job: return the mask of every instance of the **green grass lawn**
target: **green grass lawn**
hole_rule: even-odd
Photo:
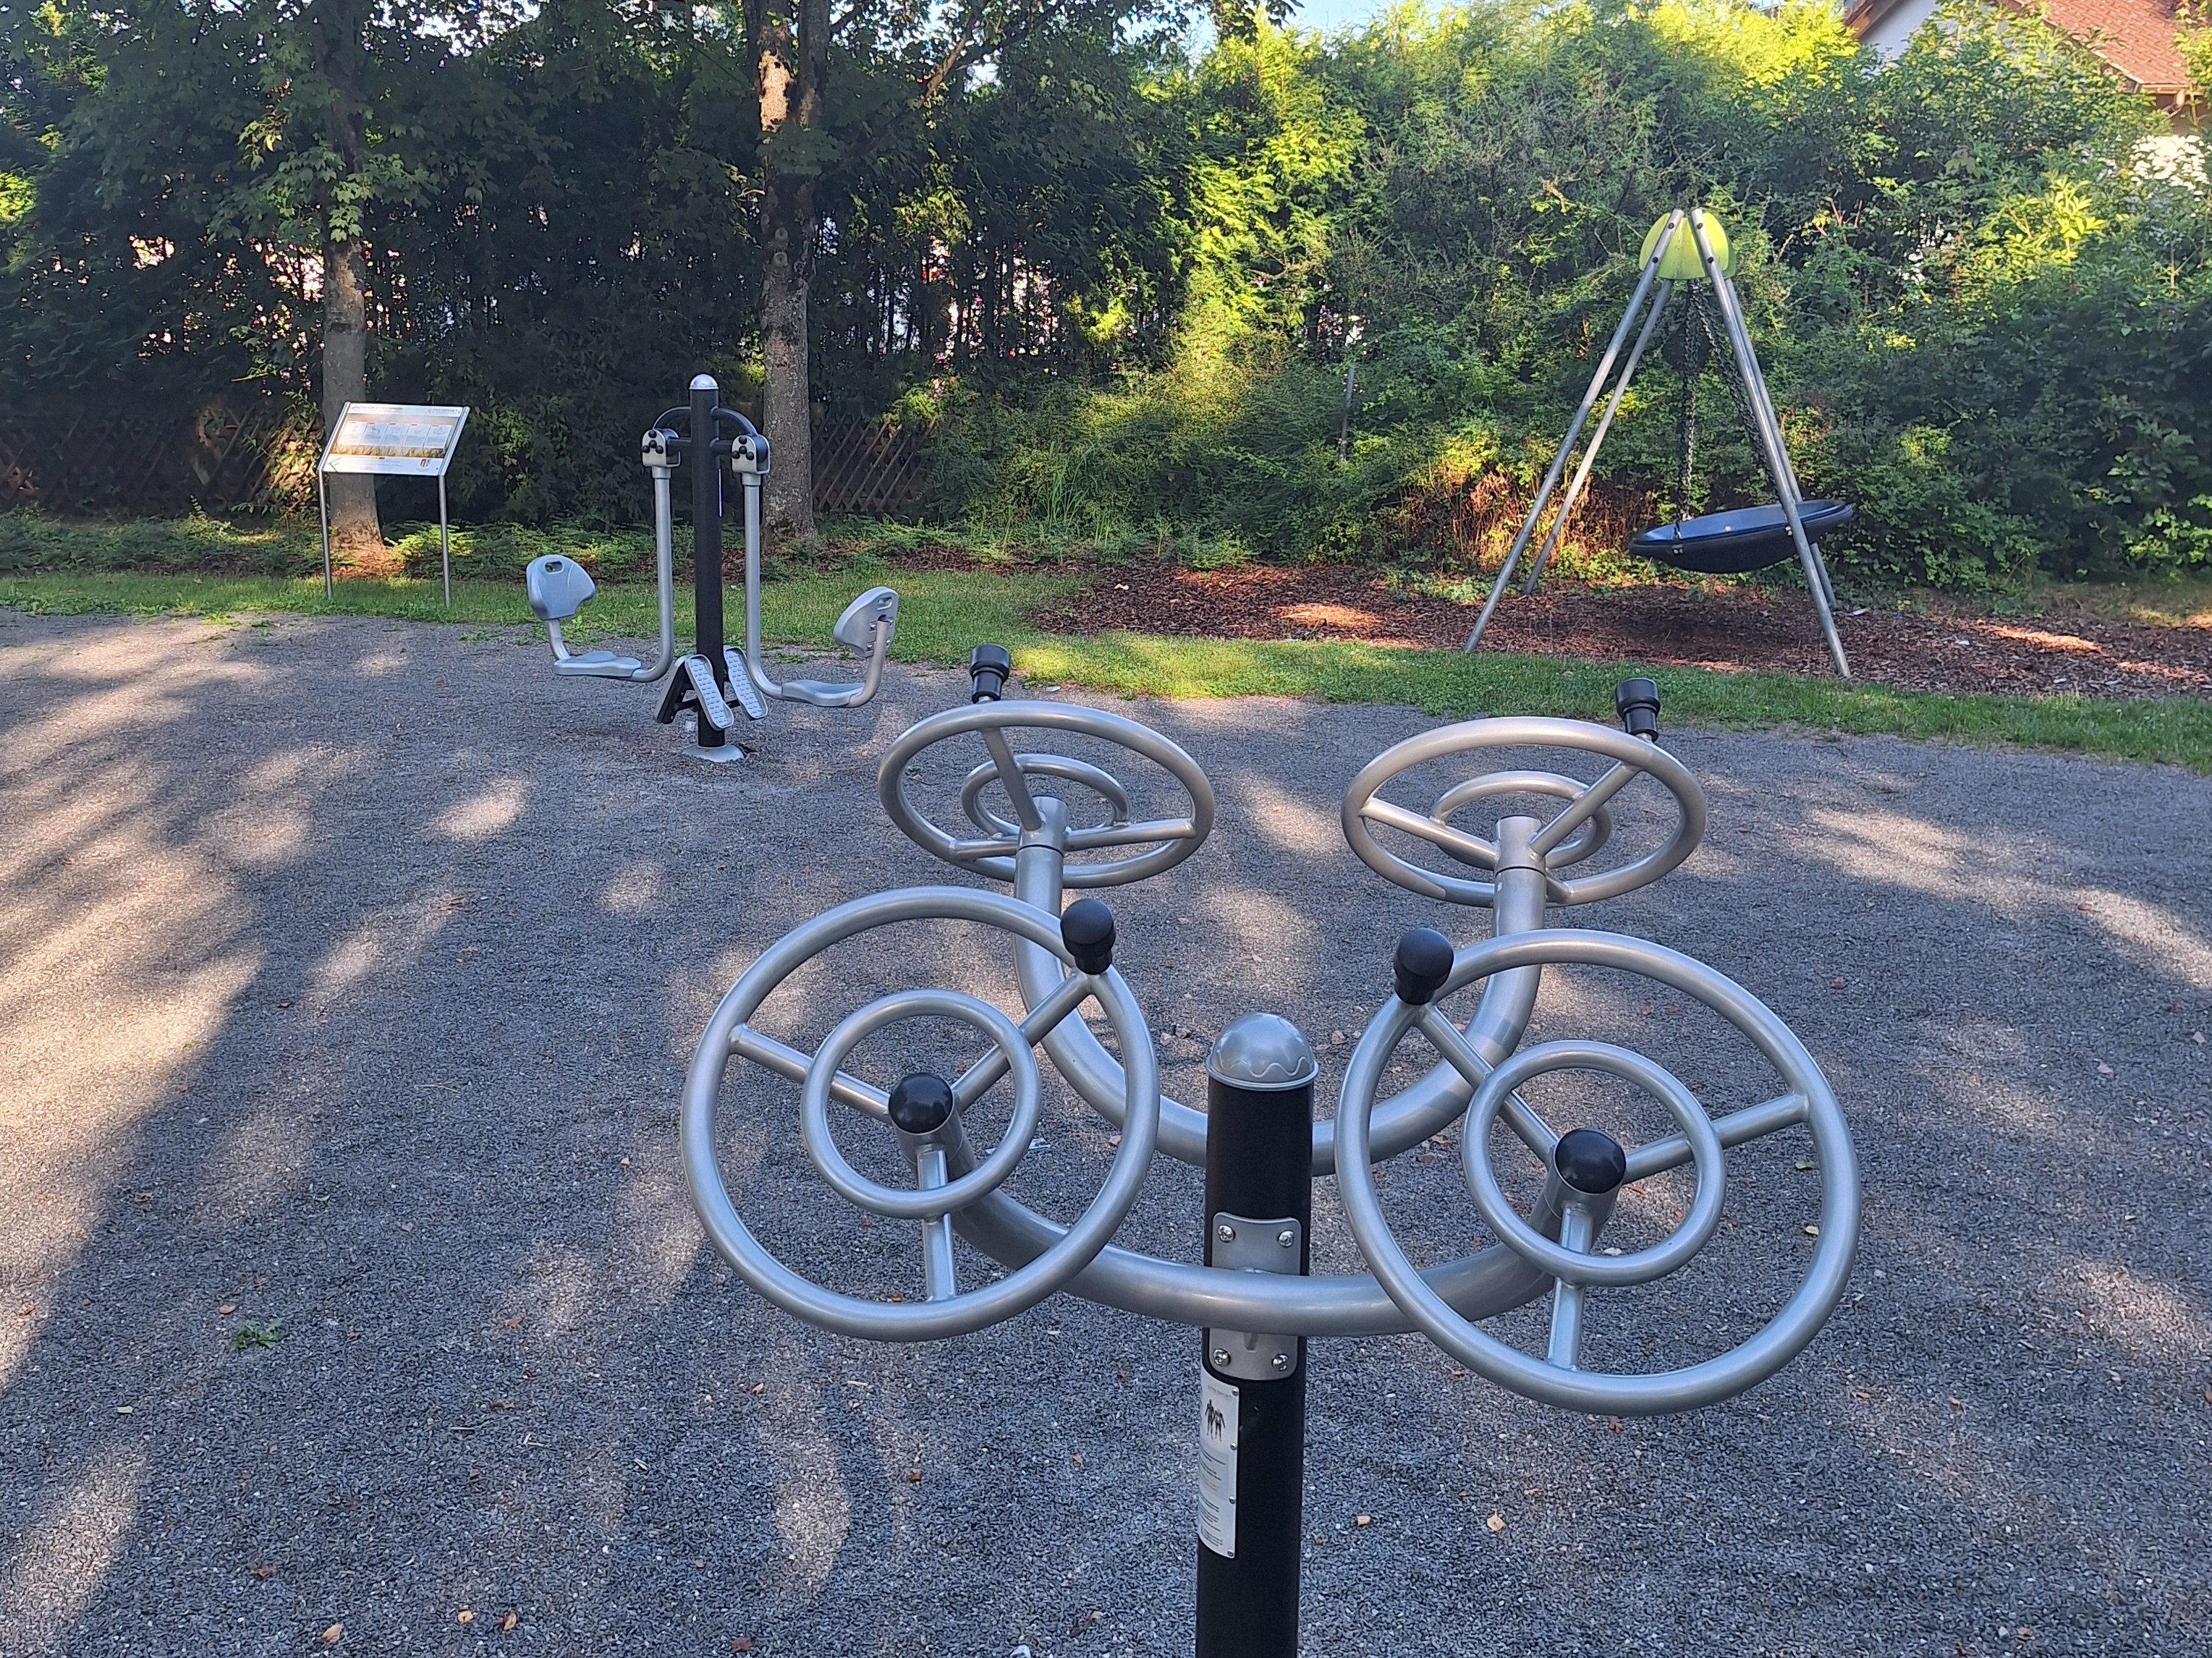
[[[764,631],[777,642],[826,646],[836,615],[860,588],[888,578],[902,595],[894,657],[915,663],[957,664],[979,640],[1012,647],[1020,671],[1036,683],[1079,684],[1134,695],[1186,698],[1265,695],[1411,705],[1440,716],[1512,712],[1612,719],[1611,687],[1626,671],[1647,672],[1662,686],[1668,720],[1738,728],[1787,726],[1989,744],[2015,744],[2106,757],[2174,763],[2212,774],[2212,701],[2191,698],[2120,702],[2074,697],[2017,698],[1913,692],[1825,678],[1386,647],[1348,641],[1254,642],[1117,634],[1079,637],[1047,634],[1030,618],[1081,580],[1078,574],[986,562],[970,569],[890,569],[866,550],[834,572],[786,575],[764,586]],[[0,605],[33,613],[227,616],[260,612],[381,616],[535,630],[519,580],[520,565],[540,551],[561,550],[595,559],[602,571],[635,569],[650,546],[624,531],[599,538],[506,529],[458,537],[453,607],[441,603],[434,526],[398,537],[417,576],[343,579],[324,598],[313,526],[241,531],[208,521],[83,529],[0,516]],[[653,632],[653,594],[647,585],[608,580],[572,636],[641,638]],[[678,594],[678,636],[690,635],[689,588]],[[231,574],[191,574],[214,562]]]

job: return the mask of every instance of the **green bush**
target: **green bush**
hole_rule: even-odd
[[[1922,33],[1898,63],[1876,72],[1825,5],[1666,4],[1406,9],[1339,39],[1268,33],[1216,47],[1198,88],[1200,131],[1229,130],[1194,194],[1192,300],[1175,360],[1102,390],[941,398],[932,510],[1060,536],[1136,525],[1161,537],[1225,540],[1269,557],[1429,556],[1411,525],[1480,521],[1492,529],[1445,552],[1492,556],[1528,496],[1625,304],[1644,230],[1675,202],[1701,200],[1729,226],[1754,335],[1808,488],[1854,501],[1861,525],[1833,548],[1844,568],[1869,580],[1983,588],[2028,573],[2108,574],[2204,563],[2212,535],[2212,210],[2203,193],[2147,176],[2136,157],[2154,114],[2040,25],[1964,9]],[[1592,495],[1619,505],[1566,559],[1616,562],[1620,515],[1675,507],[1674,371],[1649,361],[1605,450]],[[1716,374],[1701,381],[1698,509],[1771,495]],[[1346,349],[1358,357],[1359,391],[1348,459],[1336,445]],[[1498,502],[1486,516],[1454,510],[1470,498]]]

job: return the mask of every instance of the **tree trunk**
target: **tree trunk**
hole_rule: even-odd
[[[817,236],[814,185],[820,167],[812,145],[821,124],[829,29],[829,0],[746,0],[747,39],[756,72],[761,131],[763,276],[760,321],[763,350],[763,428],[769,440],[772,463],[763,503],[769,528],[781,538],[811,541],[817,534],[813,501],[808,303]]]
[[[346,403],[365,401],[367,328],[364,251],[360,242],[327,242],[324,254],[321,404],[325,435],[334,430]],[[374,477],[335,474],[327,480],[331,537],[334,554],[343,553],[357,564],[380,566],[387,551],[381,536]]]
[[[771,446],[771,470],[766,483],[763,505],[768,527],[781,538],[809,540],[817,533],[813,513],[807,282],[792,251],[794,228],[788,218],[771,229],[763,270],[760,321],[763,358],[763,428]],[[763,213],[773,210],[776,192],[771,190]]]
[[[327,207],[323,251],[321,404],[326,441],[347,401],[366,401],[367,295],[366,260],[358,208],[349,210],[343,219],[335,206]],[[362,41],[360,0],[319,0],[307,20],[327,88],[324,135],[349,172],[357,177],[368,163],[368,149],[362,82]],[[356,565],[382,570],[387,561],[378,515],[374,478],[366,476],[337,476],[327,480],[332,552],[344,552]]]

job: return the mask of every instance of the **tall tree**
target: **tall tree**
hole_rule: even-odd
[[[507,2],[447,9],[399,0],[52,0],[33,10],[4,9],[9,61],[19,67],[9,110],[40,94],[49,163],[33,216],[52,254],[22,298],[35,314],[74,283],[114,296],[115,327],[55,368],[79,380],[121,374],[125,350],[140,360],[180,357],[213,335],[246,341],[252,372],[282,369],[302,345],[319,346],[320,402],[326,423],[367,392],[374,216],[412,199],[420,174],[402,158],[397,138],[424,100],[423,76],[514,16]],[[371,479],[333,480],[333,541],[358,554],[383,548]],[[319,307],[320,327],[302,329],[299,312]]]
[[[307,153],[313,158],[309,175],[325,188],[307,193],[320,236],[322,257],[322,326],[319,395],[325,432],[333,431],[346,404],[367,400],[368,261],[363,209],[374,194],[368,124],[362,94],[362,21],[359,0],[314,0],[298,21],[299,51],[283,54],[308,73],[302,76],[321,111],[306,111]],[[332,544],[358,554],[383,549],[374,477],[334,477],[329,484]]]
[[[793,537],[811,538],[816,532],[812,495],[809,304],[819,230],[816,188],[835,148],[823,122],[830,30],[830,0],[744,0],[744,32],[759,111],[761,197],[763,416],[774,459],[766,489],[765,512],[773,528]]]
[[[823,185],[832,172],[864,166],[889,138],[1013,46],[1054,27],[1081,23],[1111,29],[1137,20],[1176,21],[1199,9],[1182,0],[856,0],[834,10],[830,0],[743,0],[744,49],[757,97],[760,178],[758,233],[763,260],[761,308],[763,424],[775,459],[765,503],[772,527],[787,537],[811,538],[815,533],[811,438],[810,298],[823,230]],[[833,100],[832,65],[866,69],[865,83]],[[1214,7],[1217,26],[1233,29],[1250,14],[1235,0]],[[1285,0],[1267,0],[1267,9],[1279,17]]]
[[[321,361],[319,381],[325,434],[346,404],[368,398],[374,214],[409,204],[422,186],[422,168],[402,149],[410,115],[435,97],[425,82],[448,60],[514,24],[515,7],[506,3],[449,7],[392,0],[194,0],[252,15],[265,48],[256,64],[264,105],[238,137],[246,171],[219,216],[219,224],[250,241],[277,241],[313,252],[321,264]],[[331,544],[361,560],[384,553],[374,477],[331,477]]]

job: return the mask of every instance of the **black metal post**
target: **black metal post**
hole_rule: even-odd
[[[1306,1387],[1305,1345],[1302,1338],[1211,1329],[1204,1330],[1196,1631],[1196,1658],[1297,1658]],[[1209,1057],[1206,1258],[1207,1265],[1305,1274],[1310,1265],[1311,1120],[1316,1064],[1311,1048],[1294,1024],[1270,1014],[1241,1017],[1225,1031]]]
[[[729,677],[725,658],[722,569],[722,460],[714,452],[718,384],[704,374],[694,377],[690,386],[690,443],[687,459],[691,465],[693,537],[695,574],[695,653],[703,658],[718,684],[726,685]],[[696,723],[696,744],[703,749],[724,747],[728,739],[702,713]]]

